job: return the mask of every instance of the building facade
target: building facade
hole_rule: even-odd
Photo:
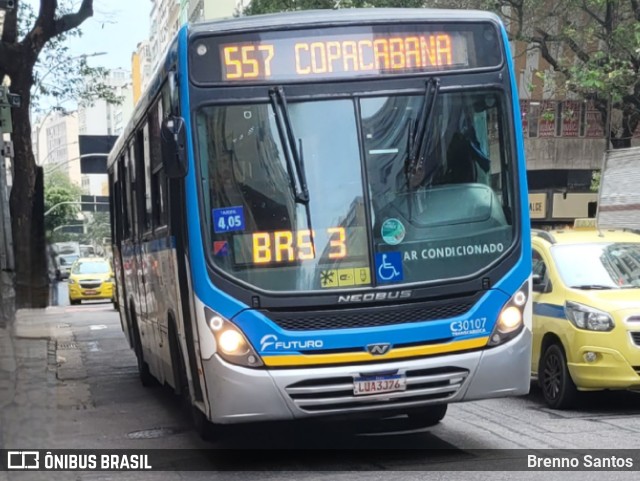
[[[74,184],[81,186],[80,158],[78,137],[79,133],[79,124],[77,111],[66,115],[57,112],[51,111],[40,120],[36,121],[33,133],[34,154],[38,165],[42,166],[46,175],[56,172],[64,173]]]
[[[109,72],[105,82],[114,89],[115,95],[121,98],[122,102],[118,104],[111,104],[103,100],[98,100],[90,105],[78,107],[78,135],[118,136],[123,132],[133,112],[134,107],[133,98],[133,89],[130,72],[123,69],[114,69]],[[103,187],[108,182],[107,173],[103,174],[82,174],[80,182],[84,193],[88,195],[102,195]]]
[[[601,169],[606,146],[603,115],[593,104],[571,94],[559,91],[552,67],[545,61],[537,50],[522,42],[513,42],[511,47],[517,76],[527,163],[527,173],[530,196],[530,215],[534,224],[552,225],[570,223],[577,217],[595,217],[597,194],[591,188],[593,172]],[[640,127],[631,143],[640,146]]]
[[[151,48],[149,40],[146,40],[139,43],[136,50],[132,55],[132,70],[131,74],[132,88],[132,99],[134,106],[138,102],[145,87],[147,86],[152,74],[153,62],[151,55]]]
[[[157,59],[162,57],[180,24],[180,0],[152,0],[152,6],[150,16],[150,34],[149,38],[150,48],[150,54],[152,59]]]
[[[182,0],[181,5],[181,23],[190,22],[195,22],[201,20],[208,20],[229,17],[241,13],[242,9],[247,6],[250,0]]]
[[[122,133],[133,111],[133,90],[131,80],[131,73],[123,69],[115,69],[110,71],[104,82],[114,89],[114,94],[122,99],[121,104],[111,104],[103,100],[96,100],[92,104],[79,107],[78,111],[79,131],[81,135],[118,135]]]

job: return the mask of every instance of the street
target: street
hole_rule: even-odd
[[[231,462],[224,468],[286,471],[353,470],[420,470],[425,462],[435,462],[419,451],[425,449],[448,449],[436,459],[446,469],[460,469],[460,464],[473,458],[463,450],[528,448],[541,449],[640,448],[640,408],[638,395],[633,393],[597,393],[584,396],[580,411],[554,411],[546,408],[536,387],[525,397],[451,405],[445,420],[433,429],[398,433],[392,420],[385,425],[346,425],[315,423],[301,425],[284,423],[235,427],[216,443],[201,441],[170,391],[161,387],[143,388],[138,379],[135,356],[126,343],[117,314],[110,303],[92,302],[77,306],[56,306],[43,311],[27,311],[17,321],[13,346],[17,369],[13,383],[13,398],[2,404],[0,437],[7,447],[50,449],[56,448],[181,449],[225,448],[230,449],[329,449],[346,448],[368,450],[339,455],[326,451],[294,457],[289,453],[271,455],[268,463],[252,465]],[[210,464],[211,469],[221,468],[217,461],[191,452],[189,462]],[[122,473],[109,473],[113,477],[85,479],[130,479]],[[66,299],[66,283],[60,283],[59,299]],[[166,463],[186,460],[177,451],[174,458]],[[481,479],[482,473],[478,471],[465,478]],[[189,473],[184,476],[191,480],[197,473]]]

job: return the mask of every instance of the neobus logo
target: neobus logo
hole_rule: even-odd
[[[267,334],[260,339],[260,350],[264,351],[270,348],[277,350],[282,349],[284,350],[295,349],[299,350],[313,348],[323,348],[323,340],[313,340],[313,339],[301,341],[294,340],[288,341],[279,341],[276,335],[272,334]]]
[[[341,295],[337,298],[339,303],[364,302],[391,300],[404,299],[412,297],[412,291],[408,290],[403,290],[401,291],[392,291],[372,293],[347,295]]]

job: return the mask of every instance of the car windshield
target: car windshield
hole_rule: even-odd
[[[610,289],[623,288],[635,288],[640,287],[640,243],[591,243],[587,244],[555,245],[551,249],[553,258],[563,282],[569,287],[582,288],[606,288]]]
[[[74,265],[72,269],[72,274],[101,274],[108,273],[110,270],[109,266],[106,262],[92,261],[87,262],[79,262]]]
[[[59,256],[59,261],[60,265],[69,266],[70,266],[80,257],[76,255],[71,255],[69,256]]]
[[[213,263],[234,278],[260,288],[277,291],[312,290],[431,281],[466,276],[486,267],[507,251],[513,240],[512,179],[503,95],[495,92],[433,94],[431,105],[427,95],[377,97],[297,102],[289,101],[286,109],[293,136],[282,135],[284,122],[269,103],[202,107],[197,116],[198,147],[204,188],[205,240]],[[298,175],[294,149],[299,154],[305,179]],[[428,123],[425,106],[431,107],[433,119]],[[420,121],[430,124],[420,133]],[[306,186],[308,202],[302,194]]]

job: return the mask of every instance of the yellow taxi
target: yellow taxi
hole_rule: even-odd
[[[68,281],[69,299],[70,304],[80,304],[82,300],[110,299],[114,302],[114,275],[109,262],[103,258],[80,258],[72,265]]]
[[[548,231],[534,231],[532,240],[533,256],[533,340],[532,373],[539,383],[546,402],[551,408],[562,409],[570,407],[577,401],[579,391],[640,388],[640,235],[631,232],[599,230],[588,228]]]

